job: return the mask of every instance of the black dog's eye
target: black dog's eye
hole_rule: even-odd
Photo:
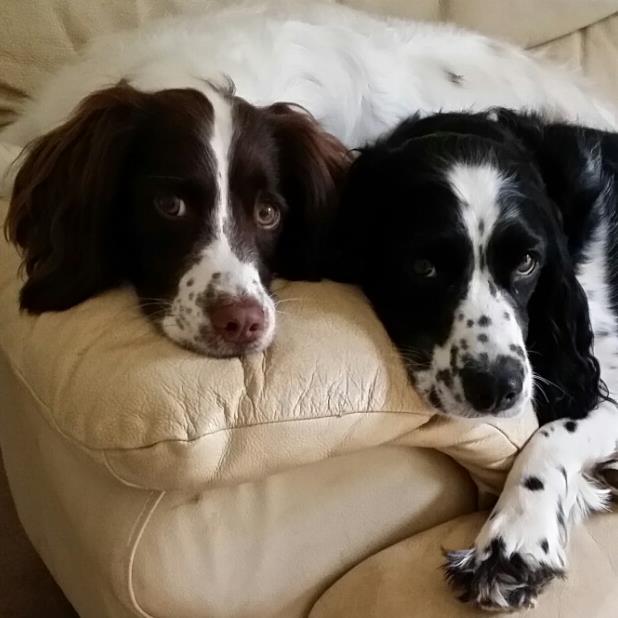
[[[536,269],[538,264],[538,260],[530,253],[526,253],[521,261],[517,266],[515,270],[515,274],[520,277],[526,277],[532,274]]]
[[[155,206],[160,213],[169,218],[176,218],[183,217],[186,213],[186,206],[184,201],[177,197],[172,196],[168,197],[155,198]]]
[[[254,208],[254,219],[257,225],[263,229],[270,230],[275,229],[279,224],[281,218],[281,214],[279,208],[273,204],[261,201],[257,201]]]
[[[416,275],[420,277],[428,278],[432,278],[436,276],[437,271],[433,263],[426,259],[418,259],[413,262],[413,270]]]

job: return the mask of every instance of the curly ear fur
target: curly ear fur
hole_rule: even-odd
[[[553,231],[555,240],[534,292],[529,302],[528,311],[530,318],[527,343],[534,372],[542,378],[541,389],[535,399],[535,406],[540,423],[544,423],[562,417],[581,418],[598,405],[599,401],[606,396],[600,376],[600,366],[593,353],[593,336],[586,294],[576,278],[571,259],[567,251],[567,240],[557,225]]]
[[[600,168],[597,179],[590,171],[590,157],[599,155],[603,132],[565,124],[544,124],[541,118],[500,110],[497,117],[523,144],[533,158],[542,178],[539,182],[550,199],[546,209],[549,219],[546,233],[550,239],[549,254],[529,306],[530,323],[527,343],[531,352],[530,357],[535,373],[543,379],[542,392],[536,398],[536,409],[541,423],[561,417],[581,418],[598,405],[601,400],[608,398],[608,392],[601,378],[599,363],[593,353],[593,333],[586,294],[576,277],[574,264],[581,259],[586,243],[599,223],[600,212],[594,207],[604,186]]]
[[[278,246],[276,270],[280,276],[291,279],[317,279],[322,276],[321,265],[325,255],[328,234],[336,211],[341,183],[350,161],[349,152],[339,140],[322,129],[314,118],[302,108],[286,103],[276,103],[265,109],[270,119],[279,153],[280,181],[283,195],[290,207]]]
[[[16,176],[8,215],[5,224],[5,233],[8,239],[20,247],[28,279],[21,290],[20,301],[22,308],[34,313],[66,309],[103,290],[117,281],[120,248],[113,231],[116,206],[114,202],[136,121],[136,112],[144,95],[126,85],[119,85],[95,93],[86,98],[67,122],[29,145],[24,154],[24,160]]]

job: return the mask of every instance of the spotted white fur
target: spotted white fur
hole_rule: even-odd
[[[259,338],[247,348],[248,352],[265,349],[272,342],[276,326],[274,301],[262,284],[255,266],[238,258],[232,250],[227,238],[223,236],[205,247],[195,263],[181,278],[176,296],[172,302],[169,310],[161,321],[161,327],[167,336],[189,348],[212,355],[227,356],[232,351],[226,343],[215,338],[207,309],[214,302],[221,298],[232,299],[250,298],[258,302],[264,313],[264,328]]]
[[[264,313],[265,326],[258,339],[247,348],[247,352],[264,350],[271,343],[275,330],[275,304],[262,283],[255,264],[249,259],[244,259],[233,250],[229,235],[232,223],[229,213],[229,158],[234,128],[229,100],[206,83],[207,95],[214,109],[213,131],[210,142],[215,161],[217,188],[216,206],[211,212],[213,237],[201,251],[185,274],[180,279],[177,292],[160,322],[162,330],[169,338],[192,349],[212,355],[228,355],[234,351],[226,342],[215,336],[207,309],[223,298],[227,303],[236,299],[250,299],[258,302]]]

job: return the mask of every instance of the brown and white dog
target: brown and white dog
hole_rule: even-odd
[[[192,350],[215,356],[230,356],[263,349],[271,342],[275,328],[275,306],[268,287],[274,271],[285,275],[288,268],[311,278],[312,273],[304,268],[303,257],[319,251],[319,220],[332,210],[338,181],[347,161],[347,152],[340,142],[323,131],[305,111],[283,103],[258,108],[229,92],[208,85],[208,95],[193,89],[169,89],[147,94],[125,84],[95,92],[84,100],[69,121],[32,143],[16,177],[6,229],[10,238],[23,248],[27,279],[20,296],[22,307],[34,313],[66,309],[126,279],[134,285],[145,312],[170,339]]]

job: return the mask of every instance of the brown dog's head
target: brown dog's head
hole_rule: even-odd
[[[146,93],[122,84],[89,95],[66,123],[35,141],[27,150],[15,182],[6,228],[8,238],[22,248],[27,279],[21,292],[21,307],[33,313],[66,309],[126,279],[134,285],[146,314],[176,343],[207,355],[228,356],[262,350],[271,342],[275,328],[275,308],[267,288],[274,273],[293,278],[315,278],[314,265],[320,254],[326,220],[332,213],[339,180],[347,165],[347,151],[303,110],[283,102],[259,109],[231,93],[206,85],[204,91],[177,89]]]

